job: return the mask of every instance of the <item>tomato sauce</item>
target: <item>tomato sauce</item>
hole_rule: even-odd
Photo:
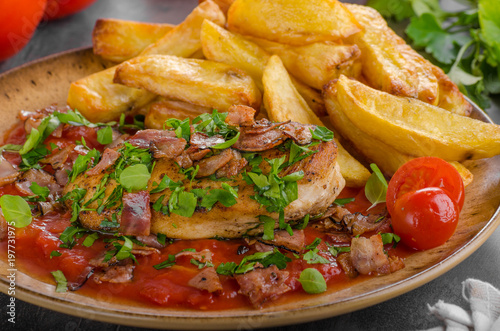
[[[98,284],[91,273],[89,277],[77,291],[82,295],[93,297],[97,300],[112,301],[133,305],[156,306],[175,308],[203,310],[220,310],[251,307],[248,298],[238,293],[239,287],[234,277],[220,275],[223,291],[216,294],[190,287],[187,282],[199,272],[198,267],[190,262],[191,256],[179,256],[174,266],[158,270],[153,267],[185,249],[194,249],[198,252],[208,248],[212,253],[212,263],[216,268],[220,263],[233,262],[238,263],[247,255],[255,253],[255,249],[242,239],[224,240],[204,239],[202,240],[175,240],[157,253],[146,256],[136,256],[138,262],[134,264],[133,280],[128,283],[115,284],[106,282]],[[72,249],[59,247],[62,243],[58,236],[70,225],[71,212],[52,212],[42,217],[34,217],[31,225],[16,230],[16,268],[43,282],[55,284],[51,272],[61,270],[69,283],[81,281],[81,277],[87,275],[90,268],[89,261],[109,249],[110,244],[98,239],[89,248],[82,245],[86,235],[76,240],[76,244]],[[343,288],[366,278],[365,277],[349,278],[331,255],[321,255],[330,260],[331,264],[310,264],[291,253],[282,250],[283,254],[292,259],[284,269],[290,273],[286,283],[292,290],[279,299],[279,302],[298,299],[307,296],[298,280],[302,271],[307,268],[316,268],[324,277],[329,288]],[[74,127],[64,131],[61,138],[52,137],[46,140],[46,145],[54,144],[62,148],[84,137],[87,145],[91,148],[102,149],[96,138],[96,130],[83,127]],[[345,205],[350,212],[366,212],[371,204],[366,198],[362,189],[345,188],[338,198],[347,198],[356,197],[354,201]],[[306,245],[310,244],[317,238],[323,239],[319,247],[321,251],[327,249],[326,243],[329,239],[325,233],[309,226],[305,229]],[[5,143],[19,144],[24,142],[25,135],[23,126],[17,126],[6,136]],[[390,256],[395,255],[403,258],[412,253],[402,245],[395,248],[387,244],[385,248]],[[10,184],[0,188],[0,196],[5,194],[20,195],[14,185]],[[0,242],[0,257],[7,261],[7,239]],[[13,163],[19,164],[18,154],[13,153],[3,153]],[[378,213],[385,208],[384,204],[379,204],[368,212]],[[243,255],[237,254],[244,246],[249,250]],[[60,256],[52,256],[54,251],[60,252]],[[391,232],[388,226],[384,232]],[[45,170],[52,171],[48,165]],[[367,237],[374,233],[365,233]]]

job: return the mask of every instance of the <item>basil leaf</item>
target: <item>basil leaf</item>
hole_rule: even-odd
[[[50,191],[47,187],[43,187],[39,186],[36,182],[33,182],[31,186],[29,187],[32,192],[37,196],[39,197],[44,201],[46,201],[46,199],[50,193]]]
[[[333,202],[337,205],[341,207],[345,206],[344,205],[349,203],[355,201],[355,198],[345,198],[341,199],[337,199]]]
[[[182,216],[187,217],[191,217],[195,210],[197,203],[197,198],[193,193],[184,191],[183,188],[177,188],[170,197],[169,202],[169,208],[170,212]]]
[[[62,271],[58,270],[50,273],[52,274],[57,285],[55,291],[59,293],[62,293],[67,291],[67,281]]]
[[[238,132],[235,137],[231,138],[233,139],[228,140],[223,143],[221,143],[211,147],[211,148],[216,149],[223,149],[228,148],[238,141],[239,135],[240,137],[240,132]]]
[[[0,199],[0,207],[2,208],[2,212],[7,223],[17,228],[21,228],[26,226],[30,224],[32,220],[31,210],[28,204],[23,198],[19,196],[7,195],[3,195]]]
[[[316,294],[321,293],[326,291],[327,287],[326,282],[323,276],[317,269],[311,268],[307,268],[301,272],[300,276],[298,280],[301,284],[305,292],[312,294]]]
[[[276,222],[274,219],[268,216],[264,215],[260,215],[259,218],[260,222],[263,223],[263,234],[262,239],[265,240],[273,240],[274,238],[274,230]]]
[[[110,144],[113,140],[113,132],[111,128],[111,127],[108,126],[104,128],[97,131],[97,140],[100,144],[105,145],[106,145]]]
[[[386,197],[388,185],[386,180],[379,169],[373,162],[370,166],[373,171],[367,182],[365,186],[365,195],[372,204],[368,209],[370,209],[379,203],[382,203],[386,201]]]
[[[144,190],[147,186],[147,184],[151,176],[151,175],[146,165],[142,164],[135,164],[124,169],[121,173],[119,179],[120,184],[129,192],[134,191]]]
[[[329,246],[329,252],[333,255],[331,256],[337,257],[339,253],[348,252],[350,252],[350,248],[349,246],[339,247],[333,246]]]
[[[314,130],[310,129],[312,136],[315,139],[321,140],[326,142],[329,141],[333,140],[334,135],[333,132],[325,127],[321,126],[317,126]]]

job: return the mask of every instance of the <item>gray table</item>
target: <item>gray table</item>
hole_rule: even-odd
[[[458,266],[435,280],[415,290],[383,303],[352,313],[328,319],[305,324],[272,329],[272,330],[411,330],[430,328],[440,322],[428,314],[426,304],[436,302],[440,299],[466,307],[466,303],[461,296],[461,282],[470,277],[477,278],[488,282],[500,288],[500,228],[484,243],[484,245]],[[27,47],[14,57],[0,64],[0,73],[32,60],[69,49],[91,45],[91,33],[96,18],[107,17],[144,21],[178,23],[197,5],[197,0],[99,0],[86,11],[55,22],[42,23]],[[131,330],[134,328],[98,322],[57,313],[45,308],[18,301],[16,306],[17,314],[15,329],[24,330]],[[8,295],[0,294],[0,330],[11,329],[12,325],[7,323],[6,306],[9,299]],[[495,104],[488,112],[496,123],[500,123],[500,113],[497,99]]]

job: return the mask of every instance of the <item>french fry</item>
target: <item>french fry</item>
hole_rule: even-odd
[[[264,72],[263,78],[264,90],[264,103],[270,119],[277,122],[290,120],[306,124],[324,125],[321,121],[308,106],[307,104],[294,87],[287,72],[280,59],[277,55],[273,55],[269,60]],[[334,138],[338,148],[338,161],[341,173],[346,181],[347,185],[353,187],[360,187],[364,185],[368,179],[370,175],[369,171],[347,152],[342,146],[336,138]]]
[[[125,61],[138,55],[148,46],[164,36],[169,31],[175,26],[168,24],[162,24],[138,22],[115,19],[98,19],[93,30],[92,37],[93,48],[94,54],[98,55],[107,60],[119,63]]]
[[[201,106],[213,108],[223,112],[233,105],[237,104],[250,106],[258,110],[261,102],[261,94],[251,77],[241,70],[225,64],[207,60],[189,59],[165,55],[151,55],[138,57],[120,64],[116,70],[114,82],[131,87],[144,89],[158,95],[171,99],[175,99]]]
[[[213,0],[220,8],[223,13],[226,14],[227,14],[228,11],[230,6],[231,6],[234,1],[235,0]],[[200,4],[207,0],[199,0],[199,2]]]
[[[473,180],[473,174],[462,164],[456,161],[451,161],[453,162],[448,162],[456,168],[462,178],[464,186],[467,187]]]
[[[246,71],[254,80],[261,91],[263,90],[262,83],[262,79],[263,71],[270,55],[253,42],[248,40],[237,34],[232,33],[218,26],[207,20],[202,24],[201,37],[202,49],[207,59],[228,64]],[[324,116],[326,112],[322,98],[320,93],[291,76],[293,84],[312,110],[319,116]]]
[[[165,121],[170,118],[176,118],[182,120],[188,118],[191,120],[204,113],[208,113],[212,111],[212,108],[198,106],[180,101],[175,101],[162,98],[153,102],[145,108],[147,112],[145,116],[145,127],[152,129],[163,129]]]
[[[395,95],[416,98],[433,105],[437,105],[452,112],[462,115],[469,115],[473,107],[465,99],[455,84],[438,68],[424,58],[409,46],[393,30],[388,27],[386,22],[376,10],[363,6],[351,4],[345,6],[351,11],[356,19],[364,28],[364,32],[352,36],[349,41],[358,45],[361,50],[362,71],[370,86]]]
[[[403,153],[410,152],[416,156],[433,156],[440,157],[448,161],[458,161],[491,157],[500,153],[500,126],[458,115],[415,99],[399,97],[373,89],[359,82],[341,76],[332,90],[332,94],[336,99],[340,108],[349,119],[353,123],[362,131]]]
[[[91,121],[99,122],[107,120],[117,120],[121,114],[135,107],[141,107],[154,99],[155,95],[148,92],[114,84],[113,79],[116,66],[86,77],[71,84],[68,94],[67,102],[70,107],[78,110]],[[199,37],[202,23],[205,18],[224,25],[224,16],[219,7],[210,0],[208,0],[197,7],[188,15],[184,21],[169,32],[154,44],[149,46],[144,52],[151,53],[160,53],[168,55],[189,56],[201,49],[201,44]]]
[[[269,53],[278,55],[290,74],[312,87],[321,90],[325,84],[343,74],[349,77],[357,78],[360,74],[361,70],[361,62],[356,60],[362,55],[357,45],[347,45],[328,43],[315,43],[303,46],[293,46],[269,41],[264,39],[255,38],[250,39]]]
[[[277,0],[273,1],[263,0],[235,0],[228,12],[228,29],[241,34],[299,46],[315,42],[330,41],[337,41],[361,31],[361,27],[344,5],[336,0],[311,0],[307,1],[299,0]]]

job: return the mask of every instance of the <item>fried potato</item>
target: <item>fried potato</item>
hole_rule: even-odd
[[[115,66],[88,76],[72,83],[69,89],[67,102],[70,107],[79,111],[91,122],[105,122],[117,120],[121,114],[135,107],[143,107],[157,96],[147,91],[134,88],[130,88],[123,85],[113,83],[116,67]]]
[[[138,22],[115,19],[98,19],[93,30],[92,37],[93,48],[94,54],[99,55],[104,59],[118,63],[125,61],[138,55],[148,46],[164,36],[168,31],[172,30],[174,26],[169,24],[162,24]]]
[[[228,11],[230,6],[231,6],[234,1],[235,0],[213,0],[220,8],[224,14],[227,14]],[[207,0],[199,0],[199,2],[200,4]]]
[[[163,129],[163,126],[166,120],[170,118],[176,118],[182,120],[188,118],[192,120],[203,113],[209,113],[213,110],[207,107],[203,107],[180,101],[175,101],[162,98],[159,98],[146,107],[145,124],[146,128],[155,129]]]
[[[336,98],[340,108],[349,119],[353,123],[362,131],[403,153],[410,153],[416,156],[433,156],[440,157],[448,161],[458,161],[491,157],[500,153],[500,126],[458,115],[415,99],[399,97],[373,89],[359,82],[341,76],[332,90],[332,96]]]
[[[72,83],[69,90],[67,102],[70,107],[78,110],[88,119],[95,122],[117,120],[121,114],[135,107],[141,107],[154,99],[155,95],[146,91],[128,88],[122,85],[113,84],[115,67],[113,67],[86,77]],[[149,46],[144,52],[181,56],[189,56],[201,49],[201,44],[199,37],[202,23],[204,19],[210,19],[219,24],[224,24],[225,17],[217,5],[210,0],[208,0],[197,7],[188,15],[184,21],[169,32],[154,44]]]
[[[228,29],[241,34],[299,46],[315,42],[330,41],[337,41],[361,31],[361,27],[344,5],[336,0],[277,0],[273,1],[263,0],[235,0],[228,12]]]
[[[307,104],[294,87],[286,70],[281,60],[277,55],[273,55],[269,60],[264,72],[263,78],[264,90],[264,103],[270,119],[278,122],[290,120],[301,123],[325,126],[321,121],[308,106]],[[338,161],[341,173],[349,187],[360,187],[365,184],[370,175],[369,171],[347,152],[335,138],[338,149]]]
[[[449,163],[456,168],[462,178],[464,186],[466,187],[467,186],[473,181],[473,174],[462,164],[456,161],[449,162]]]
[[[137,88],[141,88],[166,98],[179,100],[201,106],[214,108],[222,112],[226,111],[231,106],[236,104],[250,106],[258,110],[261,102],[261,93],[250,76],[241,70],[225,64],[207,60],[189,59],[165,55],[152,55],[138,57],[120,64],[116,70],[114,82]]]
[[[303,46],[294,46],[273,42],[258,38],[252,38],[250,39],[269,53],[278,55],[287,69],[291,74],[310,86],[317,89],[321,90],[325,84],[343,74],[349,77],[357,78],[360,74],[361,70],[361,62],[356,60],[360,57],[361,53],[357,45],[347,45],[328,43],[315,43]]]
[[[351,11],[356,19],[364,28],[364,32],[352,36],[349,41],[358,45],[361,50],[362,71],[370,86],[395,95],[416,98],[433,105],[437,105],[454,113],[468,116],[472,110],[472,106],[465,99],[455,84],[438,68],[424,58],[413,49],[389,27],[381,15],[374,9],[360,5],[346,4],[347,8]]]

